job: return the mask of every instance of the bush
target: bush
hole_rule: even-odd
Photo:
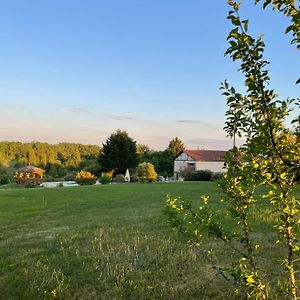
[[[100,177],[100,180],[101,184],[107,184],[111,182],[111,177],[107,175],[104,175]]]
[[[9,184],[11,181],[11,179],[9,175],[5,174],[4,175],[0,175],[0,185]]]
[[[138,182],[138,176],[136,174],[132,174],[134,175],[131,175],[131,182]]]
[[[157,177],[157,181],[160,182],[164,182],[166,180],[165,177],[164,177],[160,175]]]
[[[96,176],[87,171],[81,171],[76,174],[75,181],[80,185],[91,185],[95,184],[97,179]]]
[[[125,176],[122,174],[117,174],[115,177],[115,181],[118,183],[124,183],[125,181]]]
[[[64,177],[64,180],[67,181],[74,181],[76,176],[76,173],[72,172],[68,172]]]
[[[224,173],[218,172],[216,172],[212,174],[211,180],[213,181],[217,181],[223,178]]]
[[[198,170],[200,171],[196,171],[193,175],[191,180],[194,181],[211,181],[212,179],[212,172],[209,170]]]
[[[188,166],[184,168],[179,171],[178,175],[184,179],[186,181],[191,181],[194,173],[195,173],[194,169],[190,167],[189,168]]]
[[[211,181],[213,177],[213,173],[209,170],[205,170],[193,171],[189,168],[186,168],[180,172],[180,174],[184,179],[184,181]]]
[[[154,165],[151,163],[143,162],[145,163],[140,163],[137,168],[136,173],[137,177],[139,182],[151,182],[157,179],[157,174],[154,168]]]
[[[159,175],[160,176],[165,178],[169,177],[169,175],[167,171],[162,171],[164,172],[160,172]]]

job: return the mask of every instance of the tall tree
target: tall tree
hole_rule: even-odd
[[[137,154],[144,154],[150,152],[150,149],[148,145],[142,144],[137,144],[136,146],[136,150]]]
[[[177,137],[176,137],[172,139],[169,143],[167,150],[169,150],[173,153],[174,157],[178,155],[181,151],[183,151],[185,147],[184,148],[184,143]]]
[[[102,166],[103,171],[109,171],[113,170],[115,174],[124,174],[127,168],[132,168],[136,167],[138,163],[138,159],[136,151],[136,142],[130,137],[126,131],[117,130],[116,132],[111,134],[111,135],[106,141],[103,145],[102,153],[100,156],[100,162]]]

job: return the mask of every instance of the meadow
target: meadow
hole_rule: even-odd
[[[25,189],[9,186],[0,187],[0,299],[168,299],[240,299],[232,284],[221,277],[204,253],[213,246],[219,259],[216,263],[223,266],[229,265],[234,257],[233,253],[219,241],[208,239],[201,249],[195,249],[187,244],[184,238],[168,227],[163,211],[167,194],[179,195],[187,199],[199,199],[202,193],[209,194],[216,211],[230,227],[230,216],[222,210],[220,203],[221,194],[213,182],[182,182],[178,183],[125,184],[73,187]],[[257,242],[261,244],[259,261],[264,276],[274,288],[272,299],[285,299],[283,280],[286,276],[278,265],[280,253],[272,243],[278,238],[272,229],[276,217],[266,202],[262,203],[251,212],[252,228]]]

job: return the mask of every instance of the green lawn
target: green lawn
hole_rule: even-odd
[[[163,214],[166,194],[177,195],[190,199],[198,199],[202,193],[209,194],[215,207],[225,220],[230,217],[220,210],[220,194],[213,183],[206,182],[198,183],[129,184],[107,185],[85,187],[76,187],[25,189],[6,186],[0,188],[0,299],[47,299],[51,298],[68,299],[239,299],[230,283],[223,280],[215,271],[200,250],[196,250],[186,245],[184,239],[172,232],[166,224]],[[275,251],[273,257],[272,241],[276,239],[276,235],[270,233],[275,219],[267,205],[261,205],[259,213],[253,212],[252,217],[255,222],[254,229],[258,229],[262,232],[254,236],[262,245],[261,257],[262,265],[268,267],[269,272],[264,274],[273,284],[278,286],[278,279],[284,276],[275,265],[279,258]],[[213,245],[219,247],[220,265],[230,264],[233,254],[218,241],[210,241],[204,246],[206,250]]]

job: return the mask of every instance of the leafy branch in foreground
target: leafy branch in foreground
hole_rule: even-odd
[[[227,118],[224,128],[229,137],[233,139],[233,148],[228,154],[226,159],[228,170],[219,184],[225,195],[225,203],[234,216],[238,230],[229,234],[224,231],[222,226],[216,220],[216,216],[212,209],[200,207],[196,209],[191,203],[173,198],[168,198],[167,209],[170,225],[178,230],[200,247],[200,241],[205,233],[221,240],[233,250],[239,258],[234,262],[231,270],[227,270],[236,285],[246,298],[267,299],[269,294],[269,286],[261,277],[257,265],[258,256],[256,255],[258,247],[253,238],[249,215],[249,211],[254,204],[261,200],[255,193],[258,187],[264,186],[263,198],[268,200],[277,216],[275,228],[280,236],[278,241],[284,245],[285,249],[282,254],[284,258],[280,263],[285,267],[288,276],[289,290],[287,291],[292,299],[297,299],[298,295],[296,263],[299,257],[298,228],[300,223],[299,212],[300,199],[296,197],[295,188],[296,184],[295,180],[300,168],[300,143],[296,133],[286,127],[286,121],[291,111],[292,107],[296,108],[299,102],[294,99],[283,100],[279,99],[274,90],[268,88],[270,79],[267,67],[269,63],[263,57],[265,46],[262,37],[254,38],[248,33],[248,20],[242,20],[239,15],[240,3],[229,0],[230,9],[228,17],[234,27],[228,35],[229,47],[226,52],[233,60],[241,62],[239,71],[245,76],[246,95],[239,93],[225,81],[221,86],[224,95],[227,99],[228,110],[226,114]],[[299,18],[293,18],[294,25],[293,30],[296,42],[300,42],[297,32],[299,24]],[[239,149],[236,145],[236,137],[243,137],[246,141]],[[284,5],[291,7],[293,1],[286,1],[277,9],[284,10]],[[242,252],[235,244],[236,237],[243,245]],[[297,14],[287,9],[284,13],[289,16]],[[284,1],[273,1],[273,6],[277,3]],[[265,1],[266,6],[272,1]],[[266,274],[269,270],[263,270]]]

